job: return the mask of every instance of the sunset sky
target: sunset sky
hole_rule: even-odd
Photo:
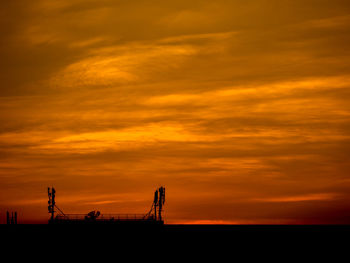
[[[350,0],[191,0],[9,0],[0,3],[0,223],[4,223],[6,210],[19,212],[19,223],[46,223],[49,216],[47,210],[47,187],[55,186],[57,204],[65,213],[85,213],[97,209],[103,213],[146,213],[150,209],[154,190],[161,185],[166,187],[165,223],[311,224],[350,223]]]

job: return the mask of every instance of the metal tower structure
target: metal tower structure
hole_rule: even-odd
[[[54,217],[55,209],[54,211],[55,205],[55,194],[56,192],[54,188],[52,186],[51,190],[49,186],[48,189],[48,199],[49,197],[48,204],[48,211],[51,215],[50,221],[53,222],[54,218]]]
[[[162,220],[162,216],[163,206],[165,202],[165,188],[161,186],[158,190],[155,191],[154,200],[153,205],[151,210],[154,209],[154,216],[155,220],[163,221]]]
[[[65,214],[62,210],[57,207],[55,200],[56,189],[48,187],[48,211],[51,215],[48,223],[60,224],[65,223],[76,223],[80,224],[85,223],[94,224],[98,223],[109,224],[131,224],[135,225],[139,224],[156,225],[161,225],[164,223],[162,217],[163,208],[165,201],[165,188],[161,187],[155,191],[154,198],[150,211],[146,214],[102,214],[98,211],[92,211],[86,214]]]

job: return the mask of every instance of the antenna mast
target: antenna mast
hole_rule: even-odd
[[[54,217],[55,209],[54,211],[55,205],[55,192],[56,192],[54,188],[52,186],[51,190],[49,186],[48,189],[48,199],[49,197],[48,204],[48,211],[51,215],[50,222],[53,222],[54,218]]]
[[[163,206],[165,202],[165,189],[164,187],[160,187],[159,189],[155,191],[153,206],[154,206],[154,217],[156,221],[157,219],[157,215],[159,221],[162,221],[162,214],[161,214],[163,210]],[[158,211],[157,210],[158,207]],[[158,213],[158,216],[157,214]]]
[[[159,213],[158,220],[161,221],[162,221],[162,216],[161,214],[163,210],[162,208],[165,202],[165,188],[161,186],[158,191],[159,191],[158,209],[158,215]]]

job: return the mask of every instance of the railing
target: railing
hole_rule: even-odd
[[[60,214],[56,216],[56,220],[60,220],[65,221],[63,220],[76,221],[80,221],[84,220],[91,221],[131,221],[148,220],[152,220],[153,216],[152,215],[144,214],[102,214],[95,218],[91,218],[86,214]]]

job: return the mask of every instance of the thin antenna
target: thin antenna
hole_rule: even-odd
[[[165,202],[165,188],[161,186],[159,189],[159,194],[158,207],[158,211],[159,217],[158,215],[159,221],[162,221],[162,217],[161,212],[162,214],[162,208]]]
[[[157,212],[158,198],[159,200],[158,195],[158,190],[155,191],[154,202],[154,212],[155,220],[157,220]]]
[[[54,218],[55,208],[54,210],[55,206],[55,192],[56,192],[54,188],[52,186],[51,190],[49,186],[48,188],[48,199],[49,197],[48,204],[48,211],[51,215],[50,221],[53,222]]]

